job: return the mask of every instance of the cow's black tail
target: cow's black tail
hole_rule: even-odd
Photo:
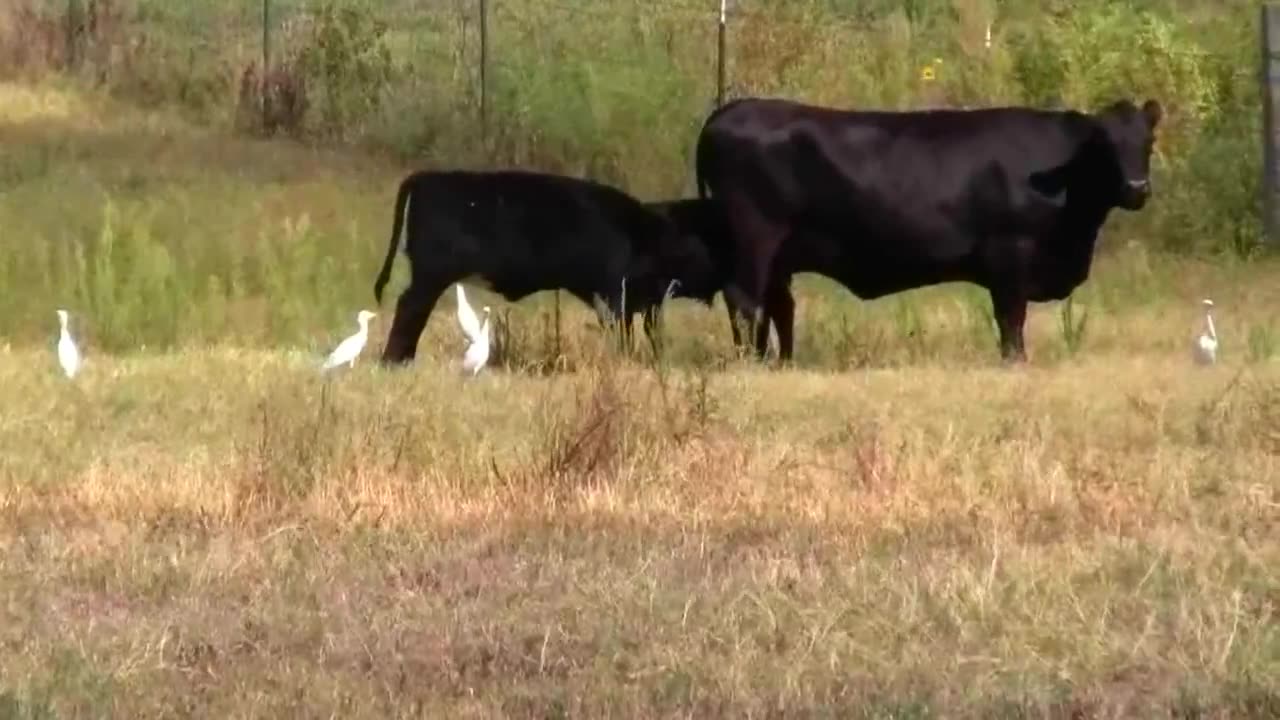
[[[705,119],[698,135],[695,148],[695,174],[699,199],[705,200],[709,193],[708,176],[713,160],[713,144],[711,126],[724,112],[739,104],[740,100],[736,99],[727,102],[711,111]]]
[[[404,228],[406,211],[410,197],[411,182],[412,178],[406,178],[399,187],[394,207],[393,227],[388,250],[381,270],[375,282],[374,293],[376,301],[380,305],[383,290],[389,279],[396,254]]]

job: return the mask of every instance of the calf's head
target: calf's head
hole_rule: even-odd
[[[664,269],[669,270],[670,278],[679,281],[673,291],[672,296],[698,300],[710,305],[715,294],[723,289],[731,269],[731,245],[726,224],[719,221],[718,211],[709,199],[682,199],[646,203],[646,208],[663,218],[665,227],[661,234],[660,249]]]

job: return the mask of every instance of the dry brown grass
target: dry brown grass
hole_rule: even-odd
[[[1257,718],[1280,710],[1280,638],[1276,632],[1280,375],[1272,363],[1192,369],[1182,353],[1090,357],[1050,368],[918,367],[837,374],[734,366],[710,375],[600,363],[577,374],[542,378],[496,373],[469,382],[429,361],[404,374],[367,367],[324,383],[307,360],[275,353],[201,352],[146,358],[93,357],[79,383],[64,383],[43,353],[0,354],[4,415],[0,422],[0,576],[5,577],[0,673],[17,704],[83,714],[318,715],[373,716],[752,716],[756,715],[1130,717],[1168,713]]]

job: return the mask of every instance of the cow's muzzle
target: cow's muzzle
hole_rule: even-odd
[[[1149,177],[1141,180],[1126,180],[1126,184],[1123,205],[1126,209],[1133,210],[1139,210],[1143,208],[1148,200],[1152,190],[1151,183]]]

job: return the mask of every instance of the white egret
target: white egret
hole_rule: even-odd
[[[57,353],[59,362],[64,372],[68,378],[73,378],[78,371],[81,361],[78,349],[68,330],[68,311],[59,308],[56,312],[60,322],[60,337],[57,346]]]
[[[482,308],[485,315],[483,326],[479,321],[476,314],[467,301],[462,284],[456,284],[457,300],[457,317],[460,325],[469,342],[463,358],[463,371],[476,376],[488,359],[490,343],[489,339],[490,329],[489,319],[491,310],[487,305]]]
[[[376,317],[376,313],[362,309],[357,315],[357,320],[359,327],[358,331],[341,342],[328,357],[322,366],[322,371],[326,371],[346,363],[350,369],[354,367],[356,359],[363,349],[367,341],[369,320]]]
[[[1213,364],[1216,359],[1216,353],[1218,342],[1216,331],[1211,312],[1213,301],[1209,299],[1204,299],[1206,332],[1198,336],[1193,347],[1194,357],[1197,363],[1203,365]]]

